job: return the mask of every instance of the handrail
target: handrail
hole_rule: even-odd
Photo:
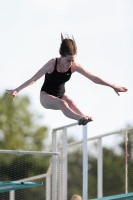
[[[72,124],[66,125],[59,127],[53,129],[53,131],[61,130],[65,128],[67,128],[78,125],[78,123],[74,123]]]
[[[17,150],[1,150],[0,148],[0,153],[4,153],[15,154],[34,154],[39,155],[37,154],[51,155],[60,155],[60,152],[51,152],[37,151],[31,151]]]

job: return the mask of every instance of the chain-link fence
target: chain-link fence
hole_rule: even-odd
[[[51,176],[52,172],[50,162],[51,164],[51,157],[57,157],[57,162],[59,159],[59,155],[58,153],[33,151],[24,151],[4,150],[0,150],[0,176],[1,186],[2,186],[2,182],[13,182],[11,181],[24,182],[43,183],[43,185],[35,187],[30,187],[30,188],[14,190],[10,191],[10,184],[9,187],[9,192],[1,192],[0,190],[0,199],[3,200],[50,200],[51,198]],[[4,186],[3,185],[0,189],[4,188]]]
[[[0,155],[0,181],[24,181],[43,182],[43,186],[36,187],[15,191],[15,193],[11,192],[0,193],[0,199],[5,200],[35,200],[71,200],[72,196],[76,194],[82,197],[83,193],[83,131],[82,126],[78,126],[76,124],[63,127],[53,130],[53,152],[60,152],[60,156],[54,155],[51,160],[51,155],[37,155],[2,153]],[[133,192],[133,128],[123,130],[110,133],[108,133],[87,139],[87,153],[86,155],[88,159],[88,195],[89,199],[105,196],[109,196],[119,194]]]
[[[97,136],[98,137],[89,138],[87,142],[88,150],[88,195],[89,199],[105,196],[109,196],[119,194],[131,192],[133,191],[133,128],[127,129]],[[67,155],[63,156],[63,148],[65,144],[63,140],[66,140],[66,139],[63,135],[64,133],[64,129],[56,130],[57,138],[57,151],[60,151],[62,156],[62,160],[61,167],[65,161],[66,165],[66,168],[62,168],[62,172],[61,176],[67,179],[65,184],[67,185],[66,191],[67,195],[67,200],[71,200],[71,197],[75,194],[82,196],[83,192],[83,149],[83,132],[81,127],[75,125],[74,127],[65,127],[65,134],[67,128],[67,141],[66,147],[67,151]],[[60,190],[63,191],[65,190],[63,184],[64,183],[61,179],[61,186]],[[63,174],[63,169],[65,169],[65,177]],[[62,195],[62,199],[64,200]]]

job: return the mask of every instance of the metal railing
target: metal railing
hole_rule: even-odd
[[[97,141],[97,176],[98,174],[97,181],[97,197],[99,198],[103,197],[103,139],[112,135],[117,135],[121,134],[125,135],[125,193],[128,193],[128,132],[132,130],[133,130],[133,128],[123,129],[120,130],[107,133],[88,138],[87,135],[87,130],[88,126],[82,126],[82,129],[83,139],[68,143],[68,128],[74,127],[77,126],[77,123],[73,123],[75,124],[72,124],[53,129],[52,134],[52,152],[25,151],[13,150],[0,150],[0,153],[21,154],[44,154],[51,155],[52,157],[52,162],[50,165],[46,174],[42,174],[20,180],[18,181],[30,181],[35,180],[46,177],[46,200],[67,200],[68,188],[68,160],[67,149],[75,146],[76,145],[82,145],[82,165],[83,169],[82,174],[82,197],[84,200],[88,200],[88,164],[89,160],[88,158],[88,154],[90,151],[88,144],[88,142],[95,141]],[[58,145],[58,131],[62,131],[62,145]],[[15,200],[15,195],[14,191],[10,191],[10,200]],[[52,185],[51,183],[51,175],[52,176]]]
[[[51,173],[52,169],[51,171],[51,164],[48,169],[47,173],[41,174],[35,176],[29,177],[23,179],[15,180],[17,181],[24,182],[31,181],[40,180],[38,179],[46,178],[46,199],[49,200],[51,199],[50,192],[49,194],[50,189],[51,177],[52,171]],[[60,159],[60,152],[52,152],[36,151],[30,151],[14,150],[0,150],[0,154],[17,154],[22,155],[26,154],[31,155],[44,155],[55,156],[53,157],[58,156],[59,161]],[[15,200],[15,190],[13,190],[9,192],[9,200]]]
[[[67,166],[67,148],[69,144],[67,142],[67,129],[71,127],[76,126],[79,124],[75,123],[73,124],[68,125],[53,129],[52,134],[52,151],[57,152],[55,151],[59,151],[62,149],[61,159],[60,168],[61,166],[60,173],[60,178],[57,182],[57,166],[56,157],[53,157],[52,162],[52,200],[67,200],[67,173],[68,175]],[[83,177],[83,184],[82,195],[84,200],[88,200],[88,165],[87,146],[87,125],[85,126],[83,126],[83,144],[82,148],[83,152],[83,173],[82,171]],[[62,130],[63,134],[63,141],[62,148],[59,148],[57,144],[57,131],[60,131],[58,130]],[[57,183],[59,187],[57,190]],[[58,189],[59,191],[57,195],[57,193]]]
[[[61,165],[60,163],[61,171],[61,178],[60,183],[58,183],[57,178],[56,172],[57,168],[56,161],[55,157],[53,157],[52,164],[53,167],[52,172],[53,179],[52,180],[52,191],[53,197],[52,195],[52,200],[63,199],[63,200],[67,200],[67,178],[68,180],[67,173],[68,175],[67,166],[68,159],[67,156],[67,148],[71,147],[78,144],[82,144],[82,149],[83,163],[82,161],[83,169],[83,174],[82,179],[83,177],[82,192],[82,197],[84,200],[88,200],[88,156],[89,150],[87,144],[87,142],[97,140],[97,148],[98,152],[97,157],[97,175],[98,173],[97,182],[97,197],[99,198],[103,197],[103,138],[109,136],[123,133],[125,136],[125,142],[127,142],[126,140],[128,140],[126,134],[127,136],[128,131],[129,131],[133,130],[133,128],[125,129],[123,129],[103,134],[93,137],[87,138],[87,126],[83,126],[83,140],[78,141],[70,143],[67,143],[67,129],[73,126],[77,126],[77,123],[74,124],[71,124],[67,126],[63,126],[55,129],[53,129],[52,136],[52,141],[53,150],[54,152],[58,151],[62,151],[61,158]],[[57,131],[62,129],[63,133],[63,142],[62,146],[58,147],[57,142]],[[128,191],[128,165],[126,161],[125,163],[125,193],[129,192]],[[59,189],[61,192],[60,196],[56,195],[58,190],[57,186],[61,187]],[[127,157],[124,158],[127,159]]]

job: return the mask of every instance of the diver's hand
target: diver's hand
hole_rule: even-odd
[[[113,88],[115,92],[116,92],[118,96],[120,96],[120,92],[127,92],[129,90],[127,88],[119,86],[114,86]]]
[[[7,94],[12,96],[13,97],[13,101],[14,100],[17,94],[18,93],[16,89],[12,90],[6,90],[6,92]]]

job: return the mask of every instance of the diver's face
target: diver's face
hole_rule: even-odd
[[[76,57],[76,55],[67,55],[69,54],[65,55],[67,56],[61,57],[62,63],[65,68],[70,68],[75,61]]]

